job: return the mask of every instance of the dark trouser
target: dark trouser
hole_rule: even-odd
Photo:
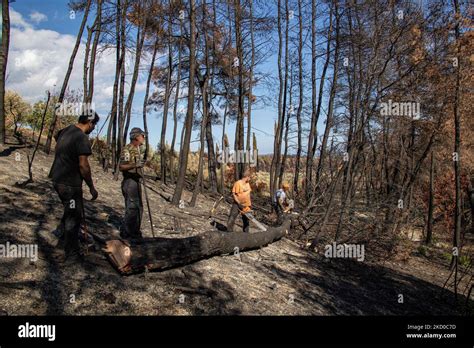
[[[101,161],[102,167],[105,172],[108,172],[109,164],[109,162],[108,158],[104,157],[101,157]]]
[[[122,226],[122,237],[127,238],[143,238],[140,230],[141,224],[142,219],[143,207],[141,196],[141,189],[139,181],[131,178],[127,178],[122,181],[122,191],[125,201],[125,214]]]
[[[79,244],[79,236],[80,228],[83,217],[83,204],[82,187],[74,187],[56,183],[52,183],[54,188],[58,194],[61,201],[64,207],[64,212],[60,224],[58,228],[62,233],[60,244],[64,246],[66,256],[80,252]]]
[[[233,232],[233,229],[237,216],[240,215],[242,216],[243,228],[243,232],[249,232],[249,220],[245,215],[241,214],[238,205],[234,202],[232,205],[227,223],[227,229],[229,232]]]
[[[273,208],[275,212],[277,215],[277,224],[281,225],[283,223],[284,217],[285,212],[284,214],[282,207],[277,203],[273,203]]]

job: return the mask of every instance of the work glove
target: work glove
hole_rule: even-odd
[[[251,207],[243,207],[240,209],[242,214],[252,213],[252,211]]]

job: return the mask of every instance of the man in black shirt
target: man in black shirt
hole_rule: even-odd
[[[49,175],[53,182],[54,187],[59,196],[64,207],[64,211],[59,228],[61,236],[59,245],[64,245],[65,259],[75,259],[80,258],[79,235],[81,223],[83,219],[83,210],[82,181],[84,180],[88,186],[93,200],[98,197],[98,193],[95,188],[92,180],[90,166],[88,160],[88,156],[92,154],[91,145],[88,136],[94,129],[100,117],[94,111],[90,110],[79,117],[77,124],[71,125],[59,131],[55,137],[56,141],[55,156]]]

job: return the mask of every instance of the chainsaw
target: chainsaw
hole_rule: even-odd
[[[252,211],[253,210],[249,210],[245,211],[246,210],[245,207],[243,212],[242,210],[242,215],[246,216],[249,220],[253,222],[261,231],[267,231],[267,227],[265,226],[261,223],[253,216]]]

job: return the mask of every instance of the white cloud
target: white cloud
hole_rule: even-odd
[[[26,22],[23,18],[21,14],[17,12],[12,8],[10,8],[9,13],[10,17],[10,21],[11,27],[17,27],[24,28],[31,27],[31,25]]]
[[[39,68],[41,64],[40,58],[39,60],[38,57],[37,50],[27,49],[18,54],[14,61],[15,67],[19,70],[31,68]]]
[[[37,11],[33,11],[29,16],[31,21],[35,22],[37,24],[43,21],[47,21],[47,19],[48,19],[46,15]]]
[[[58,94],[62,85],[68,66],[70,57],[76,40],[75,34],[64,34],[56,31],[44,29],[37,29],[28,23],[20,13],[11,10],[15,25],[11,26],[9,58],[7,66],[7,75],[6,88],[18,92],[26,100],[31,103],[45,99],[47,89],[53,93]],[[101,50],[96,59],[94,83],[94,93],[93,102],[98,113],[105,120],[111,108],[115,70],[115,60],[116,54],[115,49]],[[142,59],[141,73],[137,82],[132,110],[133,114],[131,126],[142,126],[141,116],[146,77],[148,71],[150,59],[146,54]],[[82,94],[83,84],[83,69],[85,45],[83,40],[77,53],[68,85],[69,90],[75,90]],[[133,68],[134,56],[128,53],[126,61],[127,76],[125,98],[127,98]],[[157,87],[152,85],[150,93]],[[153,122],[152,116],[150,115],[151,127]]]
[[[44,98],[46,90],[57,93],[59,92],[67,70],[69,59],[76,41],[76,37],[68,34],[62,34],[52,30],[40,29],[35,29],[25,21],[21,14],[12,10],[12,22],[11,35],[6,87],[19,93],[28,101],[32,103]],[[95,73],[94,102],[99,111],[107,112],[111,104],[111,92],[114,80],[115,66],[115,52],[112,50],[104,53],[97,57]],[[73,70],[67,88],[82,91],[83,85],[84,44],[82,43],[75,58]]]

